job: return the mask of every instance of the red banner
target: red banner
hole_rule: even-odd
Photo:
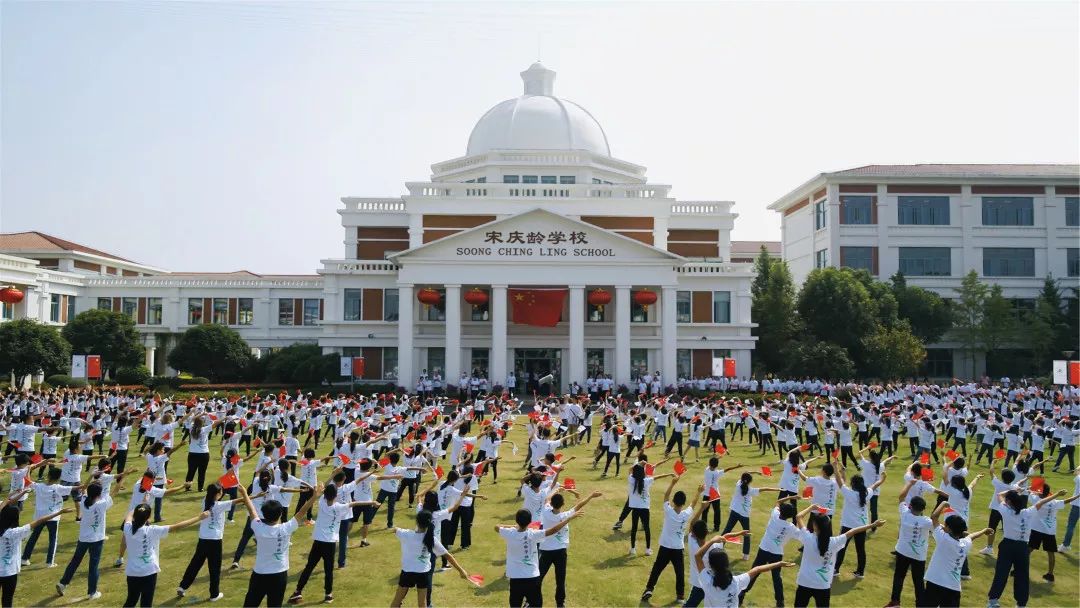
[[[514,323],[527,325],[547,327],[555,327],[559,321],[564,301],[568,293],[567,289],[508,289],[511,304]]]
[[[1070,385],[1075,386],[1080,386],[1080,361],[1070,361],[1068,364],[1068,380]]]
[[[99,355],[87,355],[87,377],[99,379],[102,375],[101,370],[101,359]]]
[[[736,363],[734,358],[724,358],[723,365],[724,377],[732,378],[736,377]]]
[[[365,359],[362,357],[352,357],[352,376],[356,378],[362,378],[365,373]]]

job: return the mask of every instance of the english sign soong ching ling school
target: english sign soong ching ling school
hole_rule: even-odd
[[[587,247],[590,238],[585,232],[577,231],[565,232],[557,229],[548,232],[536,231],[505,231],[493,230],[484,233],[483,245],[472,247],[457,247],[455,251],[457,256],[543,257],[615,257],[614,249],[606,247]]]

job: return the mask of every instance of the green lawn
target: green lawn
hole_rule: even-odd
[[[618,478],[601,479],[599,470],[591,470],[591,445],[564,450],[579,457],[569,465],[564,477],[573,477],[582,493],[598,489],[606,494],[586,507],[586,515],[572,524],[568,594],[568,605],[617,606],[637,605],[654,558],[644,556],[640,531],[637,557],[628,557],[629,519],[621,532],[610,531],[625,498],[625,466]],[[506,605],[508,582],[503,576],[504,543],[492,530],[492,525],[510,522],[521,501],[514,496],[525,453],[524,425],[517,425],[507,437],[523,448],[516,457],[506,447],[498,484],[492,484],[487,476],[480,490],[491,499],[478,502],[473,547],[456,555],[468,571],[484,575],[485,583],[482,589],[472,588],[452,571],[436,574],[434,601],[437,606]],[[868,540],[868,567],[865,580],[852,578],[856,557],[852,545],[832,592],[834,606],[882,606],[888,601],[893,569],[892,549],[895,539],[896,501],[906,463],[894,462],[880,500],[880,516],[890,522]],[[350,549],[347,569],[335,571],[336,605],[389,606],[399,570],[399,543],[385,528],[385,514],[380,512],[371,539],[372,547]],[[64,515],[56,569],[43,569],[47,534],[41,537],[30,566],[22,570],[15,605],[70,605],[83,603],[86,587],[86,561],[61,599],[53,589],[72,553],[77,532],[71,515]],[[195,545],[198,530],[191,528],[170,536],[163,543],[163,562],[154,605],[182,605],[207,602],[208,584],[205,568],[186,598],[176,598],[174,591]],[[1048,558],[1042,551],[1033,555],[1030,606],[1080,606],[1077,551],[1080,541],[1074,540],[1072,555],[1058,557],[1055,584],[1042,582]],[[107,543],[99,589],[105,595],[93,605],[120,606],[127,592],[123,569],[112,568],[121,536],[114,530]],[[984,607],[995,559],[975,554],[971,559],[972,579],[964,582],[964,605]],[[224,572],[222,588],[226,598],[216,605],[239,606],[247,588],[255,548],[249,546],[241,571]],[[202,495],[194,490],[166,498],[166,522],[175,522],[198,513]],[[740,463],[755,467],[775,462],[774,457],[760,457],[745,444],[729,441],[730,453],[722,459],[724,467]],[[289,594],[303,565],[310,542],[310,528],[304,526],[294,537]],[[754,502],[752,556],[771,509],[773,494],[764,494]],[[972,500],[973,527],[985,526],[991,485],[983,478]],[[746,606],[773,606],[772,582],[763,577],[746,598]],[[671,606],[674,600],[674,577],[669,568],[661,578],[651,605]],[[700,482],[706,454],[701,463],[687,456],[688,473],[679,486],[690,494]],[[661,523],[660,508],[666,479],[653,489],[653,545],[657,548]],[[322,572],[318,568],[307,586],[304,606],[322,602]],[[118,527],[131,494],[128,483],[110,514],[110,529]],[[226,530],[224,546],[231,557],[244,522],[239,514],[237,523]],[[791,606],[795,588],[796,568],[783,570],[787,605]],[[186,468],[186,454],[182,451],[174,456],[170,475],[181,482]],[[1053,489],[1072,489],[1071,477],[1048,472],[1047,480]],[[737,478],[730,475],[722,481],[724,518],[729,494]],[[546,603],[554,605],[554,577],[549,573],[544,589]],[[403,527],[413,524],[412,512],[401,508],[395,524]],[[780,480],[777,473],[772,479],[756,477],[755,485],[772,486]],[[901,605],[914,605],[910,578]],[[1013,606],[1011,581],[1001,599],[1004,606]],[[1063,536],[1067,510],[1059,516],[1058,539]],[[797,561],[796,547],[791,543],[785,557]],[[745,570],[749,563],[735,560],[737,572]],[[404,606],[415,606],[415,594],[409,594]],[[659,460],[661,449],[653,447],[653,460]],[[987,469],[972,466],[972,475]],[[739,550],[734,547],[728,552],[737,558]],[[671,471],[671,462],[657,472]]]

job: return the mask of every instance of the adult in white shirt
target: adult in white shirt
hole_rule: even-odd
[[[509,581],[509,605],[513,608],[520,608],[525,601],[530,606],[543,606],[543,601],[538,552],[539,543],[546,537],[556,534],[572,520],[582,515],[582,511],[578,511],[549,528],[541,530],[530,527],[532,522],[532,514],[526,509],[519,509],[515,515],[515,526],[496,525],[495,530],[502,538],[506,544],[505,574]]]
[[[651,487],[655,480],[674,476],[670,473],[653,477],[646,474],[645,463],[636,463],[627,479],[628,505],[631,514],[630,555],[636,555],[636,539],[639,522],[643,526],[646,545],[646,555],[652,555],[651,544],[650,509],[651,504],[650,493]]]
[[[317,500],[316,494],[299,508],[293,518],[284,523],[279,523],[283,512],[282,504],[276,500],[267,500],[263,502],[260,513],[256,509],[245,489],[240,485],[240,494],[248,511],[251,522],[251,529],[257,541],[256,557],[243,607],[258,607],[265,598],[268,606],[282,606],[288,578],[289,560],[289,550],[292,534],[300,527],[300,523]]]
[[[29,486],[35,495],[35,518],[40,518],[49,513],[60,511],[66,496],[71,496],[73,488],[59,483],[61,469],[50,467],[48,475],[48,483],[37,482]],[[44,525],[33,528],[22,554],[22,566],[30,566],[30,557],[43,528],[48,531],[49,537],[46,564],[55,564],[56,549],[58,542],[58,529],[60,518],[56,516],[45,521]]]
[[[390,606],[400,608],[410,588],[417,588],[419,606],[428,606],[428,577],[432,567],[433,560],[436,555],[445,557],[459,573],[463,579],[469,579],[468,575],[456,559],[435,537],[433,515],[430,511],[422,510],[417,513],[416,520],[417,525],[415,530],[394,528],[401,547],[401,568],[396,592]]]
[[[779,568],[796,566],[793,562],[782,561],[756,566],[747,572],[736,576],[731,571],[729,558],[723,550],[713,546],[724,542],[722,536],[716,536],[703,544],[696,552],[693,559],[699,571],[698,579],[703,593],[704,605],[710,608],[738,608],[743,594],[752,584],[756,577],[765,572],[774,571]]]
[[[961,605],[961,582],[974,539],[984,535],[993,534],[993,529],[986,528],[969,535],[966,521],[958,515],[950,513],[942,526],[936,526],[932,533],[935,540],[935,549],[931,557],[926,574],[922,605],[926,607],[953,607]]]
[[[1030,555],[1029,542],[1034,520],[1037,516],[1037,511],[1066,493],[1062,490],[1044,497],[1033,506],[1025,507],[1028,498],[1016,490],[1009,490],[995,496],[1002,504],[1001,512],[1003,533],[1004,538],[999,545],[994,577],[988,592],[988,606],[995,607],[999,605],[999,600],[1011,575],[1014,587],[1013,595],[1017,606],[1027,606],[1029,593],[1030,563]]]
[[[106,512],[113,504],[112,495],[103,494],[101,483],[93,482],[86,489],[86,497],[82,502],[81,517],[79,528],[79,536],[75,551],[60,581],[56,586],[58,595],[64,595],[65,588],[70,583],[84,556],[89,555],[88,578],[88,599],[96,599],[102,597],[97,588],[99,574],[98,569],[106,533]],[[120,485],[114,484],[113,493]]]
[[[544,538],[539,545],[540,576],[541,585],[550,567],[554,567],[556,584],[555,597],[556,606],[561,607],[565,605],[566,590],[565,586],[567,559],[567,552],[570,541],[570,528],[567,524],[555,534]],[[603,496],[599,491],[594,491],[567,511],[561,511],[565,500],[561,493],[554,494],[544,508],[541,518],[541,524],[543,528],[550,528],[573,516],[584,508],[591,499]],[[576,494],[572,489],[565,490]]]
[[[885,481],[886,473],[882,471],[872,486],[868,488],[862,475],[854,475],[850,481],[850,487],[841,486],[841,492],[844,497],[844,503],[841,515],[841,533],[845,533],[851,529],[865,525],[872,521],[870,510],[870,497],[881,485]],[[866,532],[853,536],[856,545],[857,565],[854,576],[860,579],[864,577],[866,562],[866,553],[865,548]],[[838,575],[846,553],[847,543],[837,556],[835,574]],[[843,482],[843,469],[840,470],[841,480]]]
[[[675,570],[676,584],[676,599],[679,603],[684,600],[684,565],[683,552],[687,527],[697,505],[697,496],[695,496],[693,506],[686,507],[686,494],[682,491],[676,492],[672,498],[672,492],[680,477],[675,475],[664,494],[664,519],[660,539],[660,547],[641,599],[642,603],[647,603],[664,568],[670,563]]]
[[[814,504],[805,528],[798,535],[803,547],[803,554],[797,578],[797,587],[793,604],[795,608],[805,608],[813,598],[817,606],[829,606],[837,553],[846,545],[848,540],[855,535],[884,525],[884,521],[880,520],[836,536],[832,536],[832,520],[822,511],[823,507]]]
[[[21,510],[16,504],[19,497],[30,490],[25,489],[6,499],[0,505],[0,605],[7,607],[12,605],[22,564],[20,560],[23,541],[29,537],[34,530],[64,513],[72,511],[71,508],[57,510],[37,517],[29,524],[20,526],[19,521]]]
[[[744,530],[751,530],[750,517],[752,510],[753,498],[762,492],[780,492],[780,487],[752,488],[751,484],[753,477],[751,473],[745,472],[740,476],[740,480],[733,489],[729,504],[729,516],[722,533],[727,534],[733,530],[736,523],[740,524]],[[750,537],[743,537],[743,560],[748,562],[750,550]]]
[[[791,540],[797,537],[800,531],[802,518],[806,517],[812,510],[812,506],[808,506],[802,512],[798,512],[795,503],[797,497],[789,496],[778,500],[776,506],[772,510],[769,521],[759,543],[759,548],[751,568],[759,566],[783,561],[784,546]],[[784,606],[784,592],[783,581],[779,571],[773,570],[772,576],[774,595],[776,606]],[[744,596],[751,589],[755,581],[751,579],[750,583],[743,591]]]
[[[930,531],[935,527],[931,518],[925,515],[926,502],[920,495],[907,500],[908,493],[918,482],[909,479],[899,494],[899,532],[897,542],[894,548],[895,564],[890,602],[887,606],[899,606],[905,578],[910,568],[914,587],[916,606],[921,606],[924,584],[925,569]],[[942,502],[934,513],[935,517],[942,511],[947,503]]]
[[[216,602],[224,597],[220,590],[221,557],[226,514],[243,499],[220,500],[226,494],[221,485],[216,482],[207,487],[203,505],[207,517],[199,525],[199,538],[194,552],[177,589],[177,595],[183,597],[195,580],[204,563],[208,565],[209,581],[209,599]]]
[[[323,561],[324,577],[324,603],[333,602],[333,581],[334,559],[341,522],[352,517],[352,507],[370,506],[378,503],[374,501],[355,501],[342,503],[338,501],[338,486],[332,483],[322,488],[322,496],[318,503],[319,508],[312,533],[312,544],[306,564],[299,577],[295,591],[289,599],[290,604],[300,603],[303,599],[302,591],[319,561]]]
[[[160,541],[172,531],[193,525],[208,517],[210,512],[204,511],[195,517],[170,525],[147,525],[151,515],[151,507],[145,503],[137,506],[126,516],[123,531],[126,546],[130,547],[132,558],[128,560],[125,570],[127,585],[127,597],[123,606],[152,606],[160,564]]]

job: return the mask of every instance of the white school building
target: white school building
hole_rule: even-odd
[[[26,294],[22,303],[2,306],[3,319],[29,317],[61,325],[80,311],[101,306],[131,314],[146,342],[148,366],[156,373],[166,373],[165,355],[183,331],[196,324],[219,323],[235,328],[258,353],[299,342],[319,344],[325,352],[364,357],[366,380],[395,382],[411,388],[420,374],[437,372],[454,385],[461,373],[484,375],[494,385],[504,385],[512,374],[520,388],[531,377],[552,373],[559,388],[602,373],[625,385],[641,374],[659,372],[665,387],[681,378],[712,375],[714,358],[735,358],[737,376],[750,376],[753,347],[749,252],[729,240],[736,216],[731,201],[679,201],[670,196],[671,186],[647,182],[645,167],[613,157],[606,132],[585,108],[554,95],[555,73],[537,62],[521,73],[524,93],[493,106],[473,127],[463,156],[431,165],[430,181],[405,183],[405,195],[390,197],[343,197],[340,210],[343,234],[341,258],[321,260],[315,275],[260,275],[248,272],[197,274],[163,271],[37,232],[0,235],[0,285],[14,285]]]

